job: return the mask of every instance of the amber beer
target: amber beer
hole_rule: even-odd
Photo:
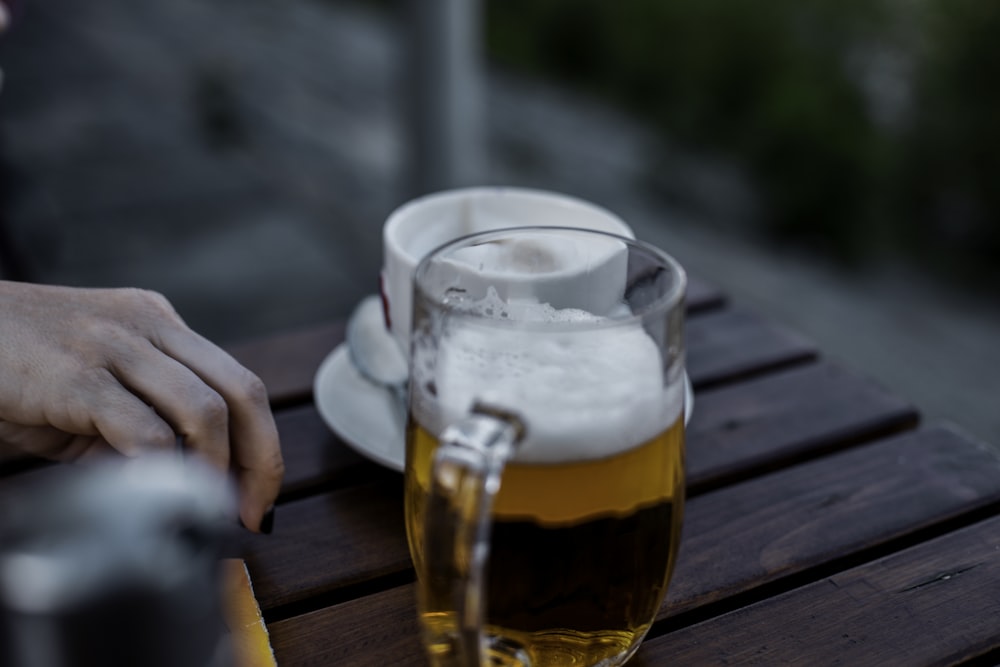
[[[487,400],[520,414],[527,424],[528,437],[505,470],[493,508],[485,618],[487,635],[521,647],[531,658],[531,665],[620,664],[638,647],[664,597],[680,538],[683,497],[683,389],[680,381],[666,382],[658,348],[639,327],[577,333],[488,334],[485,330],[452,332],[436,354],[433,383],[415,384],[407,435],[406,491],[407,531],[419,580],[424,576],[423,522],[432,461],[442,425],[457,418],[472,400]],[[424,608],[421,619],[434,656],[434,636],[440,636],[442,652],[454,627],[454,614]],[[568,656],[582,656],[576,664]]]

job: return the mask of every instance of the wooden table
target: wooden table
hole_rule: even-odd
[[[697,398],[687,440],[688,499],[681,552],[666,604],[632,664],[639,666],[736,664],[859,665],[996,664],[1000,659],[1000,460],[992,449],[945,425],[920,425],[916,409],[869,380],[825,358],[806,340],[727,300],[713,288],[695,281],[689,296],[688,367]],[[342,325],[334,324],[234,347],[231,351],[265,380],[271,392],[288,467],[273,534],[247,540],[247,560],[280,666],[425,665],[418,640],[413,580],[404,533],[401,476],[367,461],[343,444],[323,423],[311,401],[311,384],[319,362],[342,340]]]

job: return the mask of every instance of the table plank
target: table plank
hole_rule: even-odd
[[[721,306],[726,300],[725,294],[715,285],[698,277],[689,275],[686,297],[686,310],[688,314],[692,314]]]
[[[693,498],[687,508],[683,543],[669,599],[661,611],[661,618],[679,619],[733,596],[753,597],[752,593],[783,580],[796,584],[798,575],[814,571],[822,565],[842,562],[847,555],[863,556],[934,526],[945,526],[959,517],[1000,503],[1000,461],[995,452],[942,427],[907,434],[845,452]],[[384,629],[369,627],[377,614],[400,620],[413,613],[412,592],[389,590],[274,623],[272,630],[288,651],[306,650],[317,655],[336,654],[343,664],[360,664],[371,658],[374,664],[395,664],[407,657],[416,637],[383,642]],[[316,564],[301,557],[299,563],[304,570],[325,562],[336,563],[350,554],[325,554]],[[416,632],[414,623],[393,623],[397,633]],[[405,541],[396,542],[394,561],[405,559]],[[365,637],[364,641],[346,642],[336,636]],[[364,645],[361,653],[344,654]]]
[[[950,665],[1000,650],[1000,516],[949,534],[708,621],[645,642],[636,657],[635,666],[731,664],[795,665]]]
[[[356,483],[369,480],[379,467],[349,448],[330,430],[312,405],[308,405],[277,411],[275,415],[286,469],[279,500],[281,502],[315,493],[342,483]]]
[[[818,362],[767,374],[749,381],[699,392],[696,397],[695,409],[687,431],[687,466],[689,495],[819,455],[830,450],[916,427],[918,415],[913,406],[870,380],[854,374],[831,362]]]
[[[753,375],[816,358],[817,354],[815,346],[804,338],[788,329],[768,321],[747,309],[729,307],[708,312],[686,320],[687,369],[695,390],[747,378]]]
[[[425,664],[421,645],[415,607],[415,589],[413,585],[404,585],[374,594],[357,601],[338,605],[269,625],[270,638],[279,665],[293,665],[305,667],[336,665],[364,666],[403,665],[408,667]]]
[[[883,440],[696,497],[688,505],[676,574],[662,616],[675,615],[851,555],[871,550],[935,524],[945,523],[960,515],[1000,503],[1000,457],[996,452],[947,427],[938,426]]]
[[[344,338],[345,322],[339,321],[266,337],[227,346],[227,351],[238,361],[261,378],[266,386],[272,405],[280,405],[310,400],[312,392],[312,382],[316,371],[322,361]]]
[[[276,513],[274,533],[267,536],[248,534],[243,536],[246,559],[252,575],[258,600],[270,619],[275,615],[274,608],[296,604],[312,596],[323,596],[385,576],[410,571],[411,565],[407,548],[403,512],[402,475],[384,469],[374,480],[321,495],[282,504]]]

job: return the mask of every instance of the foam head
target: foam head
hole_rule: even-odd
[[[416,392],[424,391],[431,379],[437,395],[431,399],[441,425],[452,423],[466,416],[474,403],[480,402],[517,413],[527,426],[527,434],[514,459],[521,462],[546,463],[599,459],[630,449],[656,436],[680,416],[683,404],[683,383],[666,384],[661,350],[638,322],[615,323],[578,309],[557,310],[546,304],[506,304],[493,294],[482,302],[486,319],[453,318],[439,342],[432,378],[416,377]],[[514,316],[523,326],[497,327],[495,320]]]

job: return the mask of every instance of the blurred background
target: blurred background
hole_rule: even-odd
[[[910,398],[931,418],[951,418],[973,433],[1000,444],[1000,42],[1000,5],[990,0],[683,0],[612,3],[595,0],[137,0],[21,0],[12,29],[0,41],[0,266],[9,278],[74,285],[147,287],[165,293],[191,326],[223,344],[346,316],[361,297],[377,290],[381,224],[394,207],[422,192],[483,182],[560,190],[602,204],[623,216],[642,238],[663,246],[698,276],[814,339],[825,352]]]

